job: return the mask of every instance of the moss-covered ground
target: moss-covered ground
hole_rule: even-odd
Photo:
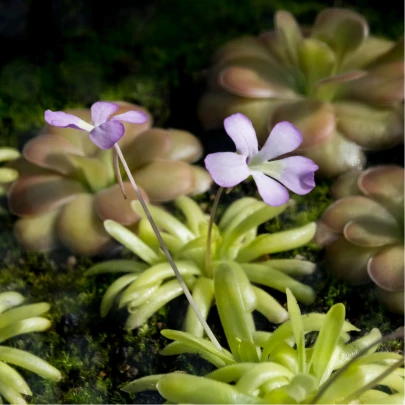
[[[0,35],[5,51],[0,53],[0,145],[21,147],[25,141],[35,135],[43,123],[43,111],[48,108],[55,110],[77,106],[88,106],[98,99],[121,99],[143,105],[153,113],[157,125],[186,129],[198,135],[209,153],[227,146],[227,139],[223,131],[203,132],[196,115],[196,106],[205,84],[205,73],[213,53],[225,41],[243,34],[255,34],[272,28],[274,11],[282,8],[293,12],[302,24],[311,24],[317,12],[332,5],[349,7],[363,13],[368,19],[373,33],[395,39],[403,33],[403,12],[387,3],[371,0],[344,1],[238,0],[146,0],[109,2],[56,0],[52,1],[24,0],[14,2],[1,14]],[[163,357],[157,354],[166,342],[159,332],[163,327],[179,328],[186,301],[181,297],[154,316],[140,330],[124,331],[125,311],[114,313],[102,320],[99,315],[100,299],[115,276],[83,277],[83,273],[91,264],[100,260],[75,257],[63,251],[45,255],[22,252],[12,236],[13,217],[7,212],[7,204],[4,198],[0,206],[0,291],[13,290],[23,293],[30,303],[46,301],[52,305],[49,315],[53,327],[45,333],[35,333],[10,340],[7,344],[27,350],[47,360],[63,373],[64,379],[58,384],[50,383],[30,373],[22,371],[33,391],[31,403],[155,403],[162,399],[150,392],[131,397],[119,389],[122,385],[140,376],[177,370],[201,374],[209,367],[195,356]],[[292,256],[298,254],[319,264],[316,274],[303,280],[317,291],[316,304],[301,310],[324,312],[336,301],[347,305],[347,318],[366,332],[377,326],[384,334],[403,324],[403,318],[386,312],[374,297],[371,286],[350,287],[332,278],[323,266],[321,249],[311,244],[288,254]],[[329,203],[329,182],[321,182],[310,195],[297,199],[297,205],[266,226],[266,231],[277,231],[315,220]],[[402,150],[396,149],[393,154],[373,154],[370,159],[377,163],[403,160]],[[224,208],[232,199],[254,192],[250,185],[243,185],[221,200]],[[198,198],[203,207],[208,207],[215,192]],[[221,333],[214,313],[210,318],[216,332]],[[267,328],[273,328],[258,316],[257,322]],[[401,350],[401,342],[390,345],[392,350]],[[285,302],[284,296],[280,294],[276,297]]]

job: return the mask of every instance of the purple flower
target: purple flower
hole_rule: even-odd
[[[229,116],[224,121],[225,130],[235,144],[238,153],[228,152],[221,152],[207,155],[205,162],[206,167],[215,182],[222,187],[233,187],[252,175],[257,186],[260,195],[267,204],[274,206],[282,205],[288,201],[289,197],[286,187],[297,194],[308,194],[315,186],[314,173],[319,167],[311,160],[301,156],[295,156],[277,160],[271,160],[297,149],[304,139],[298,129],[288,122],[280,122],[272,130],[262,149],[258,151],[258,143],[255,131],[251,122],[247,117],[240,113]]]
[[[118,121],[123,121],[138,124],[144,123],[148,118],[146,114],[138,111],[130,111],[111,117],[118,109],[118,105],[113,103],[100,101],[95,103],[91,106],[91,114],[93,125],[88,123],[74,115],[65,113],[61,111],[55,112],[49,110],[45,111],[45,121],[51,125],[64,128],[68,127],[89,132],[90,139],[95,145],[104,150],[113,147],[115,143],[121,139],[125,132],[124,125]]]

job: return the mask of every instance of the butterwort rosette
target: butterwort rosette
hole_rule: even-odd
[[[221,152],[208,155],[205,160],[206,167],[216,183],[221,186],[229,188],[238,184],[250,176],[252,176],[265,203],[274,206],[284,205],[289,199],[287,188],[297,194],[303,195],[308,193],[315,187],[314,172],[319,168],[312,160],[301,156],[280,157],[293,151],[304,141],[300,131],[289,122],[280,122],[273,129],[261,150],[259,152],[257,137],[251,121],[240,112],[227,117],[224,121],[225,130],[235,144],[237,152]]]
[[[114,172],[113,147],[116,142],[126,159],[130,170],[143,196],[147,201],[162,202],[170,201],[184,194],[197,194],[205,191],[210,187],[211,177],[205,170],[190,163],[199,159],[202,154],[201,144],[191,133],[176,129],[165,129],[153,127],[153,119],[148,111],[139,106],[123,102],[97,102],[89,109],[81,109],[53,112],[49,110],[44,114],[48,124],[39,135],[30,140],[24,145],[21,157],[7,165],[18,171],[19,177],[8,190],[8,201],[10,210],[19,217],[14,228],[15,236],[27,251],[49,251],[63,245],[75,254],[94,255],[106,253],[115,245],[103,226],[103,220],[112,219],[123,225],[133,226],[140,217],[132,210],[129,201],[138,199],[122,168],[123,186],[128,199],[123,198]]]

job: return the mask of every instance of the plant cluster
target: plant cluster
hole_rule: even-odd
[[[23,378],[10,364],[20,367],[33,372],[44,378],[57,382],[63,377],[58,370],[42,359],[26,351],[2,345],[0,348],[0,400],[4,397],[10,404],[26,404],[24,397],[32,395],[31,390]],[[22,334],[47,330],[50,326],[49,320],[40,316],[49,310],[50,305],[44,302],[35,304],[21,305],[25,299],[22,295],[16,292],[11,291],[0,293],[0,343],[14,337]]]
[[[365,17],[351,10],[332,8],[320,12],[311,28],[300,27],[292,15],[285,11],[278,11],[275,15],[275,30],[256,37],[242,37],[225,44],[215,55],[208,79],[209,89],[200,102],[199,115],[204,126],[209,129],[220,127],[224,118],[236,112],[241,112],[251,119],[257,131],[262,144],[265,140],[269,129],[282,120],[291,122],[303,133],[304,141],[298,151],[316,162],[320,167],[319,174],[330,177],[353,168],[361,168],[365,162],[364,150],[378,150],[400,143],[403,138],[403,92],[404,46],[403,39],[396,43],[369,35],[369,28]]]
[[[320,219],[317,234],[317,242],[325,247],[325,261],[329,269],[340,278],[354,285],[366,283],[371,280],[375,283],[377,296],[390,310],[404,314],[404,168],[394,165],[371,167],[365,171],[351,171],[338,178],[331,188],[331,193],[336,200],[323,214]]]
[[[349,333],[359,330],[345,319],[345,308],[343,304],[336,304],[325,314],[311,313],[303,316],[293,295],[287,288],[287,302],[290,319],[277,328],[273,333],[255,330],[252,312],[255,307],[255,295],[244,273],[236,266],[223,263],[218,268],[214,278],[215,297],[221,322],[225,332],[230,351],[225,348],[218,350],[209,342],[189,333],[172,330],[163,330],[162,334],[173,341],[160,354],[167,355],[186,353],[197,353],[215,366],[216,370],[202,377],[177,372],[143,377],[124,386],[123,390],[132,393],[148,390],[157,390],[164,398],[172,403],[271,404],[330,404],[337,403],[348,404],[355,400],[365,404],[403,403],[404,399],[404,369],[397,369],[403,362],[403,356],[389,352],[376,352],[381,334],[378,329],[374,329],[368,334],[351,342]]]

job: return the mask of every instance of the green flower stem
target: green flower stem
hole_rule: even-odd
[[[39,303],[27,305],[20,307],[11,309],[5,313],[0,315],[0,329],[1,329],[9,325],[18,321],[32,317],[38,316],[50,310],[50,304],[43,302],[43,303]]]
[[[169,373],[164,376],[158,381],[157,386],[159,393],[166,399],[174,403],[228,404],[266,404],[263,400],[257,397],[245,394],[241,392],[232,386],[221,382],[200,377],[189,375],[182,373]]]
[[[132,289],[131,286],[124,291],[119,302],[119,309],[128,304],[128,308],[134,308],[142,304],[160,287],[161,283],[160,282],[155,284],[148,286],[144,288],[140,288]]]
[[[176,279],[167,282],[160,287],[145,303],[134,309],[128,318],[126,324],[126,329],[134,329],[140,326],[157,311],[166,304],[183,293],[184,290]],[[187,282],[191,287],[196,279],[188,277],[184,280],[188,280]]]
[[[22,334],[31,332],[42,331],[47,330],[51,325],[50,321],[44,318],[40,317],[34,317],[22,320],[4,328],[0,329],[0,343],[12,337]]]
[[[241,377],[236,384],[236,388],[243,392],[247,394],[253,395],[256,390],[263,384],[274,378],[285,377],[289,380],[293,379],[294,374],[289,370],[285,367],[276,363],[270,362],[266,362],[257,364],[249,370],[243,375]]]
[[[137,274],[127,274],[122,276],[113,282],[108,288],[103,296],[100,307],[100,313],[101,317],[105,317],[108,313],[114,304],[114,302],[119,293],[128,285],[134,281],[138,276]]]
[[[316,230],[316,224],[313,222],[304,226],[290,230],[273,234],[267,234],[258,236],[253,242],[241,249],[237,257],[238,262],[250,262],[265,254],[269,254],[281,252],[299,247],[309,242],[314,237]]]
[[[140,276],[136,279],[131,287],[133,288],[138,287],[144,287],[161,282],[165,279],[173,277],[172,267],[169,262],[164,262],[155,265],[151,267],[139,275]],[[193,262],[189,261],[176,261],[176,268],[180,275],[180,276],[197,275],[201,275],[201,270]]]
[[[25,351],[13,348],[2,346],[0,346],[0,360],[26,369],[33,372],[42,377],[54,381],[59,381],[62,377],[60,371],[55,368],[45,361],[40,358]]]
[[[20,374],[12,368],[5,363],[0,360],[0,381],[6,384],[11,388],[20,393],[26,395],[32,395],[32,392],[27,384]]]
[[[117,142],[114,146],[132,186],[136,193],[139,201],[159,241],[160,246],[172,268],[179,283],[186,297],[203,326],[209,339],[221,350],[221,346],[211,330],[195,304],[190,292],[185,283],[176,265],[159,232],[159,230],[153,219],[145,202],[142,197],[123,155]]]
[[[150,264],[158,263],[160,259],[156,252],[155,252],[137,236],[126,228],[120,224],[112,220],[104,220],[104,226],[106,230],[109,234],[111,236],[122,244],[129,249],[144,261]]]
[[[192,199],[182,196],[177,198],[175,203],[177,207],[181,209],[186,218],[188,226],[195,235],[199,235],[199,224],[204,223],[206,219],[204,214],[201,210],[197,203],[195,203]]]
[[[256,295],[257,300],[256,303],[256,310],[263,314],[270,322],[278,324],[283,322],[288,319],[288,312],[269,294],[263,290],[254,286],[253,285],[253,289]]]
[[[22,396],[14,389],[7,384],[0,381],[0,395],[2,396],[11,404],[25,405],[27,403],[26,402]]]
[[[207,234],[206,246],[205,261],[205,272],[207,276],[212,278],[213,274],[212,262],[211,251],[211,243],[212,231],[218,205],[221,195],[224,189],[223,187],[219,187],[213,205],[210,216]]]
[[[107,273],[116,273],[125,272],[140,273],[145,270],[148,266],[144,263],[140,262],[137,262],[133,260],[127,260],[121,259],[123,260],[112,260],[99,263],[91,267],[86,271],[85,270],[84,276],[90,276],[102,274]]]
[[[158,374],[156,375],[152,375],[143,377],[133,381],[127,384],[122,388],[121,389],[125,392],[130,393],[134,393],[141,392],[147,390],[157,390],[156,386],[158,381],[165,375],[163,374]]]
[[[12,291],[8,292],[6,292],[0,293],[0,314],[12,307],[19,305],[25,300],[24,296],[19,293]]]
[[[193,289],[193,298],[201,312],[202,316],[206,319],[214,298],[214,289],[213,280],[205,277],[199,277]],[[201,324],[193,311],[191,307],[188,307],[187,313],[185,318],[184,327],[185,331],[199,337],[203,337],[204,330]]]
[[[306,304],[311,304],[315,298],[315,293],[312,288],[276,270],[257,264],[243,263],[241,266],[245,272],[250,281],[256,283],[268,286],[284,293],[287,287],[290,289],[298,300]]]

